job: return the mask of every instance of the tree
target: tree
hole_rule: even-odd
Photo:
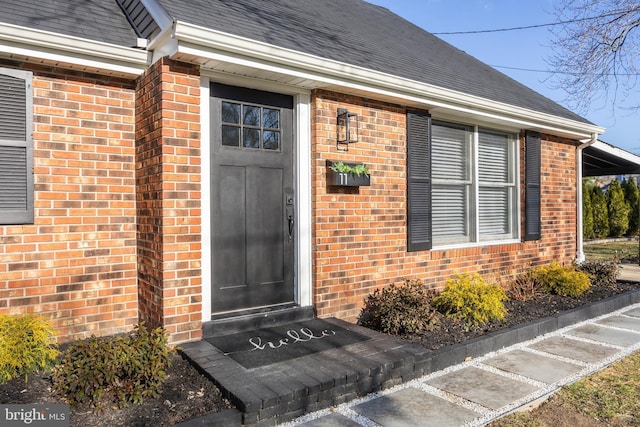
[[[609,217],[609,221],[610,235],[614,237],[619,237],[626,233],[629,227],[629,207],[625,202],[624,193],[618,180],[614,179],[610,184],[607,189],[605,196]]]
[[[556,70],[555,78],[557,86],[565,90],[572,107],[582,112],[588,111],[588,107],[598,98],[602,98],[604,105],[640,108],[638,93],[640,89],[638,85],[640,74],[640,2],[636,0],[559,0],[555,10],[556,18],[562,25],[551,27],[555,40],[552,54],[548,61],[552,69]],[[631,106],[627,101],[635,103]]]
[[[603,193],[600,187],[594,186],[591,192],[591,197],[593,217],[594,238],[603,238],[609,236],[609,225],[607,204]]]
[[[583,236],[585,240],[592,239],[594,236],[594,225],[593,210],[592,206],[591,197],[592,190],[587,186],[583,184],[583,196],[582,200],[583,206]]]
[[[629,208],[629,227],[626,234],[630,236],[634,236],[638,234],[639,224],[639,208],[638,204],[640,199],[640,192],[636,184],[632,178],[624,179],[621,185],[624,193],[625,201]]]

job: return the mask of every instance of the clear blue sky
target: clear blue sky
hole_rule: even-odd
[[[555,0],[366,0],[372,3],[384,7],[432,33],[507,28],[550,23],[557,21],[553,13]],[[442,39],[564,106],[571,107],[565,100],[566,94],[561,89],[553,89],[552,83],[548,80],[549,74],[505,69],[498,66],[542,70],[550,70],[549,64],[544,60],[550,56],[553,37],[547,26],[542,28],[482,34],[462,35],[437,35]],[[640,134],[637,130],[640,114],[621,109],[612,110],[610,105],[603,106],[601,102],[586,112],[575,111],[595,124],[606,128],[606,132],[600,139],[640,156]]]

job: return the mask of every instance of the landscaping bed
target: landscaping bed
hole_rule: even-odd
[[[584,294],[574,297],[545,294],[524,302],[512,299],[505,302],[507,313],[503,320],[490,322],[481,326],[469,326],[461,322],[456,321],[437,313],[438,325],[432,330],[417,334],[410,334],[399,337],[421,345],[432,350],[463,342],[488,333],[508,329],[550,316],[629,291],[640,289],[640,283],[619,281],[615,285],[603,286],[594,286]]]
[[[205,415],[223,411],[231,406],[222,396],[217,387],[177,354],[173,354],[171,366],[167,370],[168,377],[162,388],[162,395],[157,398],[147,399],[140,405],[131,404],[121,409],[111,403],[97,402],[103,408],[96,412],[95,407],[85,404],[75,407],[71,413],[71,426],[112,426],[116,425],[137,426],[168,426]],[[581,296],[561,296],[544,293],[526,301],[511,299],[505,302],[507,313],[504,319],[498,321],[494,320],[480,326],[472,326],[436,313],[437,326],[431,330],[416,334],[406,334],[397,336],[433,350],[437,350],[467,342],[482,335],[500,333],[546,318],[563,313],[560,318],[570,310],[628,292],[640,289],[640,283],[634,282],[617,281],[606,285],[593,286]],[[54,393],[50,374],[31,375],[26,383],[23,378],[16,378],[0,386],[0,403],[65,403],[63,399]]]
[[[202,375],[178,354],[173,354],[171,366],[167,370],[168,378],[164,383],[160,397],[145,399],[141,405],[130,404],[122,409],[110,404],[98,412],[86,403],[71,410],[70,426],[112,427],[117,426],[137,427],[150,426],[169,426],[207,414],[216,413],[231,407],[228,401],[222,398],[220,391],[208,378]],[[51,378],[48,374],[33,374],[25,382],[24,378],[16,378],[0,386],[0,404],[27,404],[66,403],[53,392]]]

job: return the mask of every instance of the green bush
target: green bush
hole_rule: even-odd
[[[592,204],[591,197],[592,191],[589,186],[586,185],[586,180],[583,180],[583,198],[582,202],[583,210],[583,236],[586,240],[594,238],[594,221]]]
[[[630,236],[634,236],[638,234],[639,228],[639,208],[640,192],[637,185],[632,178],[624,179],[621,184],[624,194],[625,201],[629,207],[629,227],[626,234]]]
[[[619,262],[616,260],[587,260],[579,264],[578,268],[585,273],[589,275],[593,286],[610,287],[615,285],[619,269]]]
[[[432,300],[431,304],[440,312],[452,318],[474,325],[481,325],[493,320],[502,320],[507,312],[503,302],[507,299],[504,289],[497,285],[487,284],[481,276],[477,273],[473,275],[463,274],[448,280],[443,291]]]
[[[591,195],[591,201],[593,221],[594,238],[601,238],[608,237],[610,232],[609,225],[609,215],[606,201],[601,188],[596,185],[592,188]]]
[[[367,297],[359,318],[358,323],[369,328],[392,334],[406,334],[417,333],[431,329],[437,324],[436,312],[429,304],[430,293],[424,287],[420,280],[405,280],[405,284],[398,286],[392,284],[382,289],[377,289]]]
[[[614,237],[619,237],[625,234],[629,227],[629,205],[625,202],[624,193],[619,182],[616,178],[610,184],[607,189],[605,196],[609,217],[609,223],[610,235]]]
[[[131,403],[138,404],[148,397],[159,397],[162,384],[166,378],[165,370],[170,364],[171,350],[167,345],[168,338],[165,330],[159,328],[150,331],[140,322],[132,334],[99,338],[93,337],[73,344],[66,350],[61,364],[53,370],[54,390],[66,397],[71,405],[87,402],[95,403],[102,395],[121,406]]]
[[[31,314],[19,316],[0,315],[0,385],[15,377],[24,375],[26,380],[29,374],[51,367],[54,363],[58,352],[56,348],[54,337],[54,330],[49,321],[41,317]]]
[[[554,262],[549,265],[536,268],[532,270],[532,274],[542,282],[545,290],[550,293],[563,296],[578,296],[582,294],[590,288],[591,284],[589,276],[574,266],[564,267],[556,262]]]

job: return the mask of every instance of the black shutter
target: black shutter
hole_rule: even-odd
[[[431,203],[431,116],[425,113],[415,112],[407,112],[407,168],[408,208],[407,213],[408,251],[428,250],[432,248]]]
[[[22,224],[33,223],[34,212],[33,201],[32,123],[32,116],[31,73],[21,71],[1,69],[0,74],[0,224]]]
[[[539,133],[527,131],[525,138],[525,148],[526,152],[525,167],[525,240],[539,240],[541,236],[541,139]]]

